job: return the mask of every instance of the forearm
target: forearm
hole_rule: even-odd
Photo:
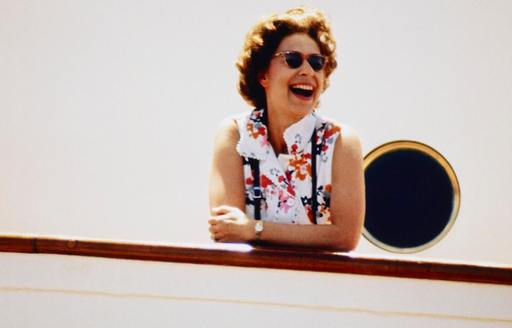
[[[210,226],[209,230],[214,241],[221,242],[259,242],[273,244],[300,246],[338,250],[339,251],[351,251],[356,247],[360,234],[360,229],[357,229],[357,225],[346,223],[342,224],[302,225],[275,223],[267,221],[261,221],[263,224],[263,230],[256,229],[258,221],[248,218],[246,214],[240,209],[232,206],[223,205],[212,209],[212,216],[209,221]]]
[[[284,224],[270,222],[264,221],[264,229],[256,240],[266,243],[286,245],[306,246],[311,247],[334,249],[342,251],[349,251],[355,248],[360,237],[349,231],[344,231],[340,226],[332,225],[306,225]]]

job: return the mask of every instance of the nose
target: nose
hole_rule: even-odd
[[[313,76],[315,72],[309,62],[305,59],[304,60],[301,66],[300,67],[300,75],[311,76]]]

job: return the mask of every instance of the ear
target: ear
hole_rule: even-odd
[[[264,73],[260,73],[258,79],[261,86],[265,89],[267,88],[269,82],[268,80],[268,76],[266,72]]]

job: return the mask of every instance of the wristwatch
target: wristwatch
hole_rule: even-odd
[[[264,229],[263,221],[261,220],[257,220],[257,221],[254,228],[257,240],[258,238],[259,240]]]

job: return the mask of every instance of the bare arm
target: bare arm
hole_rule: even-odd
[[[243,211],[245,208],[245,194],[244,185],[243,162],[242,158],[236,150],[236,146],[239,139],[239,133],[235,122],[231,119],[227,119],[222,124],[218,132],[214,142],[214,149],[211,169],[209,183],[209,196],[210,208],[214,208],[223,205],[228,205],[238,208]]]
[[[264,230],[258,239],[254,231],[255,221],[250,219],[243,213],[245,206],[245,194],[244,190],[242,160],[235,148],[239,136],[235,125],[228,123],[222,127],[216,141],[210,183],[210,203],[213,215],[210,220],[210,230],[216,241],[227,242],[244,242],[258,240],[275,244],[296,245],[337,249],[347,251],[355,248],[360,236],[364,215],[364,183],[361,151],[359,139],[355,133],[349,129],[343,129],[343,135],[337,139],[334,152],[333,163],[331,206],[331,225],[296,225],[265,222]]]

